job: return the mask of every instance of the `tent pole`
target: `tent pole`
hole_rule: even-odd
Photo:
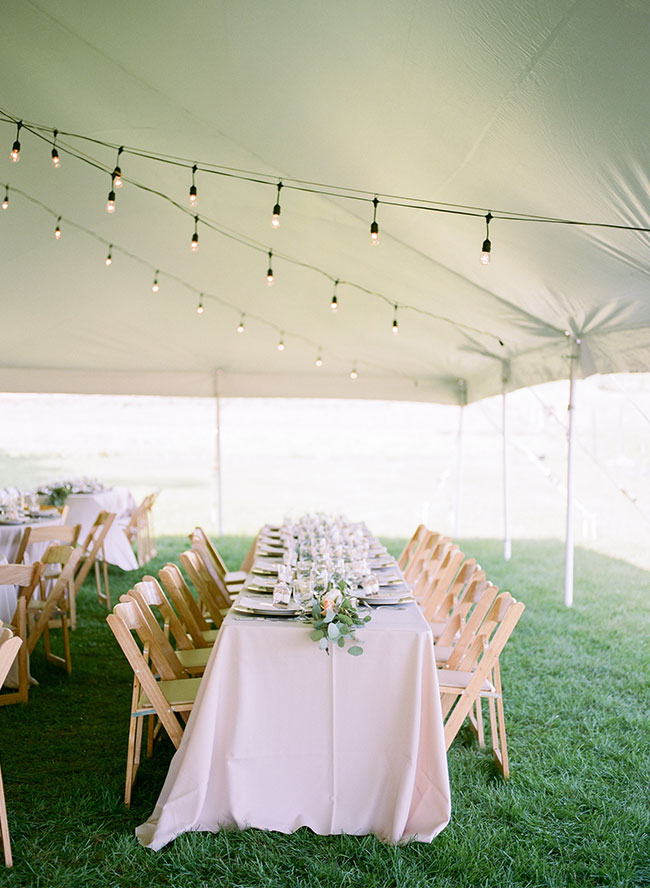
[[[222,477],[221,438],[221,397],[220,395],[222,370],[217,370],[216,375],[216,406],[215,447],[215,498],[217,525],[218,533],[219,537],[223,536],[223,500]]]
[[[509,528],[509,493],[508,438],[509,433],[507,395],[506,387],[507,381],[507,377],[504,371],[503,383],[502,402],[503,467],[503,510],[504,532],[504,560],[508,562],[511,558],[511,540]]]
[[[463,430],[464,408],[466,401],[465,380],[460,378],[458,382],[460,395],[459,415],[457,435],[457,461],[456,484],[454,526],[454,536],[456,540],[460,537],[461,521],[461,506],[463,482]]]
[[[574,565],[574,522],[573,518],[574,482],[574,425],[575,403],[575,369],[578,358],[580,340],[576,340],[576,348],[570,356],[569,394],[568,413],[567,454],[567,499],[566,522],[565,557],[564,603],[569,608],[573,605]]]

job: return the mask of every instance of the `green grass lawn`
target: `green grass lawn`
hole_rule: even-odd
[[[32,671],[41,684],[30,692],[29,704],[0,708],[0,751],[15,862],[13,871],[0,870],[0,885],[42,888],[173,886],[179,888],[278,886],[353,886],[357,888],[423,888],[427,886],[650,886],[650,722],[648,717],[650,661],[650,574],[621,561],[578,549],[576,557],[576,606],[570,611],[562,607],[562,549],[559,543],[519,542],[509,565],[501,561],[501,543],[464,540],[463,550],[476,557],[494,582],[525,602],[528,607],[501,659],[512,777],[505,783],[466,727],[455,741],[449,755],[452,802],[452,823],[430,844],[384,845],[372,837],[316,836],[305,828],[290,836],[256,830],[185,834],[156,854],[139,846],[132,831],[151,814],[173,751],[166,736],[138,772],[132,809],[124,809],[122,799],[132,673],[105,622],[105,613],[88,582],[79,597],[79,629],[72,636],[73,676],[45,662],[39,649],[32,658]],[[185,547],[184,538],[162,538],[158,556],[147,572],[153,573]],[[250,541],[231,537],[219,544],[231,567],[237,567]],[[127,574],[111,569],[111,593],[116,601],[145,571]],[[401,549],[401,540],[388,541],[393,553]]]

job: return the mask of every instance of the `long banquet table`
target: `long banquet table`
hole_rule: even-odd
[[[305,825],[318,834],[372,834],[394,843],[412,838],[428,842],[447,825],[450,815],[450,792],[436,667],[431,632],[416,602],[405,605],[373,608],[371,622],[356,633],[364,643],[364,655],[356,657],[333,645],[328,656],[309,637],[310,626],[292,619],[251,617],[231,611],[222,624],[180,746],[173,759],[156,807],[148,821],[135,830],[140,843],[156,851],[184,831],[217,831],[221,826],[255,827],[289,833]]]
[[[126,518],[135,507],[135,502],[129,489],[124,487],[113,487],[91,493],[72,494],[65,500],[69,508],[67,520],[67,524],[72,525],[81,524],[81,543],[85,539],[99,513],[103,511],[114,513],[116,517],[104,540],[104,552],[107,562],[126,570],[135,570],[138,566],[137,559],[122,526]]]

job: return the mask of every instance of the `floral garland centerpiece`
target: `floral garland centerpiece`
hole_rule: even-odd
[[[313,597],[311,610],[313,625],[310,638],[329,654],[329,645],[334,644],[344,648],[346,640],[356,642],[348,647],[348,653],[353,656],[359,656],[364,652],[354,631],[371,620],[370,615],[361,616],[358,610],[357,600],[351,593],[350,584],[341,578],[338,582],[330,580],[325,591]]]

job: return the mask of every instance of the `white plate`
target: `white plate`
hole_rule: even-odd
[[[277,568],[273,569],[273,568],[262,567],[264,568],[253,568],[250,573],[260,576],[277,576]]]
[[[299,608],[292,603],[286,607],[280,607],[274,606],[271,602],[267,603],[262,601],[258,604],[245,605],[234,605],[231,609],[232,612],[243,614],[251,614],[275,617],[290,617],[295,616],[300,612]]]
[[[253,583],[246,586],[244,591],[249,591],[252,593],[267,594],[271,594],[273,590],[275,584],[265,585]]]
[[[26,519],[0,519],[0,525],[14,526],[19,525],[23,525],[29,523],[31,519],[24,518]]]
[[[403,593],[391,595],[392,594],[380,594],[376,596],[367,596],[369,597],[359,596],[358,599],[359,601],[367,605],[373,606],[396,605],[414,602],[415,600],[410,593]]]

